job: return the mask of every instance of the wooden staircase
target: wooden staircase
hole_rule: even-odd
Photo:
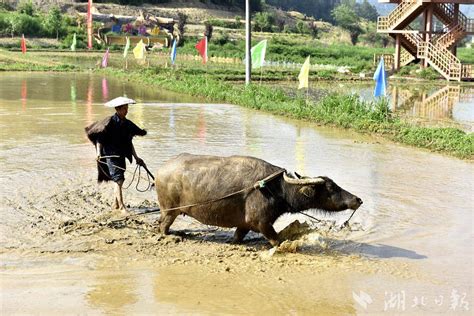
[[[400,66],[404,66],[418,59],[424,59],[426,63],[435,69],[448,80],[454,80],[458,81],[465,80],[474,79],[474,67],[471,65],[463,65],[460,61],[450,50],[463,38],[468,34],[474,34],[474,19],[469,19],[461,11],[456,12],[454,3],[431,3],[433,15],[437,17],[446,27],[442,33],[431,38],[427,39],[418,31],[412,29],[409,25],[423,10],[427,9],[428,3],[421,0],[401,0],[396,8],[387,16],[378,18],[378,32],[388,33],[395,38],[400,34]]]
[[[416,18],[423,9],[423,4],[422,0],[402,0],[398,6],[387,16],[382,16],[378,17],[378,22],[377,24],[378,32],[386,32],[392,30],[398,29],[402,29],[412,22],[414,18]]]

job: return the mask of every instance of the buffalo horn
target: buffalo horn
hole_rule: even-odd
[[[319,177],[313,178],[293,179],[295,178],[288,177],[286,173],[283,174],[284,179],[287,183],[294,184],[304,185],[311,184],[315,184],[324,183],[325,181],[324,179]]]

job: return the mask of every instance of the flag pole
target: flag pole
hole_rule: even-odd
[[[251,46],[251,35],[250,4],[250,0],[246,0],[245,3],[246,25],[246,42],[245,55],[246,61],[245,65],[246,73],[245,80],[245,84],[248,85],[251,83],[251,52],[250,54]]]

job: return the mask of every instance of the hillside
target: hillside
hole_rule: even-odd
[[[244,10],[238,6],[220,5],[209,2],[204,3],[198,0],[173,0],[175,1],[156,4],[150,4],[146,3],[139,5],[122,5],[114,3],[101,3],[95,0],[93,5],[95,11],[105,14],[124,15],[129,15],[138,16],[141,10],[152,14],[158,16],[177,18],[178,12],[184,13],[188,15],[188,21],[192,23],[199,23],[209,18],[234,19],[236,15],[245,16]],[[32,0],[36,7],[46,12],[52,6],[58,5],[62,11],[72,16],[78,12],[87,12],[87,1],[77,2],[70,0]],[[7,0],[5,1],[14,7],[22,0]]]

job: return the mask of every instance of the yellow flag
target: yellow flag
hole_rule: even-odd
[[[299,85],[298,89],[307,88],[308,88],[309,75],[310,63],[310,56],[308,56],[301,69],[298,77],[299,81]]]
[[[134,57],[137,59],[144,59],[145,55],[145,46],[142,39],[140,41],[133,50]]]

